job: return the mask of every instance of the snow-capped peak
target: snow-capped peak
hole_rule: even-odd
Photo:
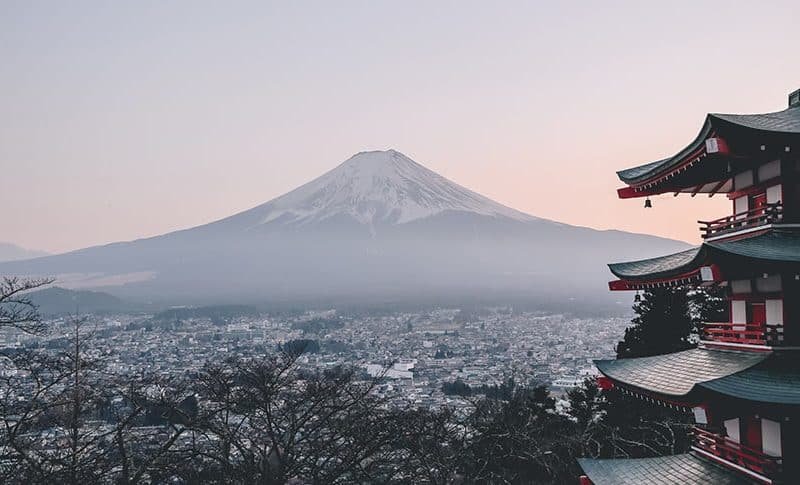
[[[396,150],[359,152],[337,167],[314,180],[253,210],[259,212],[260,225],[277,221],[288,224],[306,224],[325,220],[337,216],[349,216],[364,224],[400,224],[432,216],[447,211],[461,211],[525,221],[537,220],[536,218],[502,205],[457,184],[422,166]]]

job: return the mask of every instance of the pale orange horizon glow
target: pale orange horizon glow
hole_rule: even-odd
[[[0,16],[0,50],[6,74],[0,78],[0,205],[11,210],[0,218],[0,240],[53,252],[156,235],[209,222],[258,205],[301,185],[362,150],[393,148],[456,182],[514,208],[569,224],[653,234],[698,243],[697,219],[713,219],[731,211],[726,196],[659,196],[647,211],[641,199],[617,200],[615,171],[672,155],[694,139],[707,112],[767,112],[785,109],[787,93],[800,87],[800,65],[794,61],[800,41],[796,3],[671,2],[664,5],[632,1],[597,4],[426,2],[400,4],[341,2],[236,3],[190,2],[111,4],[92,2],[6,4]]]

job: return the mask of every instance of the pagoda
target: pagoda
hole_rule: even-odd
[[[584,474],[581,484],[700,483],[756,483],[761,484],[800,483],[800,89],[790,94],[787,110],[763,114],[708,114],[697,137],[674,156],[617,172],[625,187],[618,190],[619,198],[646,198],[645,207],[652,206],[649,197],[660,194],[727,195],[732,207],[730,215],[699,223],[703,243],[697,247],[664,257],[608,265],[617,279],[608,284],[612,291],[636,291],[657,288],[718,286],[723,288],[730,310],[730,321],[704,323],[696,349],[649,357],[596,361],[600,386],[638,397],[647,402],[681,409],[692,416],[695,424],[689,453],[643,459],[579,459]]]

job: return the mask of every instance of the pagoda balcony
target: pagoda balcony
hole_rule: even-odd
[[[703,239],[712,238],[762,226],[781,222],[783,215],[783,205],[780,203],[773,203],[765,206],[751,209],[747,211],[728,216],[710,221],[698,221]]]
[[[784,339],[783,330],[783,326],[777,325],[766,325],[743,323],[733,323],[726,322],[722,323],[704,323],[702,330],[702,340],[706,342],[713,342],[763,346],[779,346],[783,344]]]
[[[693,449],[722,464],[737,469],[743,468],[751,473],[753,477],[764,483],[770,483],[782,473],[782,458],[768,455],[758,450],[739,443],[726,437],[719,435],[698,427],[693,427]]]

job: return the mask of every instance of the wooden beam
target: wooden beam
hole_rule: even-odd
[[[725,179],[718,183],[712,190],[709,194],[709,197],[713,197],[730,179]]]

